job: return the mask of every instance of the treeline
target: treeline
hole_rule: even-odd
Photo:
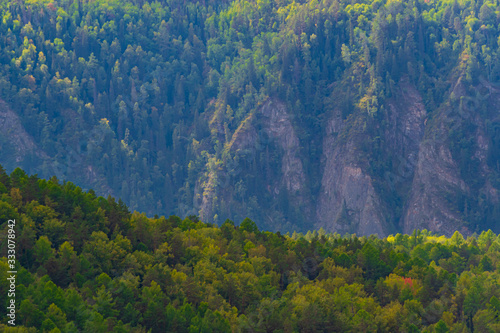
[[[344,119],[355,113],[363,114],[366,129],[374,139],[383,120],[383,101],[392,94],[399,79],[404,76],[419,88],[431,113],[438,108],[449,86],[450,76],[463,77],[463,82],[473,85],[481,73],[494,83],[500,78],[498,32],[500,7],[496,1],[315,1],[179,1],[64,0],[55,2],[44,1],[5,1],[0,4],[0,97],[8,101],[47,157],[42,161],[36,156],[26,156],[23,167],[48,178],[55,174],[103,193],[114,193],[132,207],[153,214],[200,214],[203,197],[215,190],[218,199],[207,209],[206,219],[221,224],[225,218],[251,216],[256,219],[266,215],[301,226],[302,216],[287,205],[289,193],[282,187],[280,200],[273,200],[265,189],[278,178],[273,172],[281,167],[275,160],[276,149],[253,157],[247,162],[227,148],[237,127],[268,97],[278,98],[286,102],[300,136],[302,153],[309,157],[304,167],[311,180],[312,196],[318,190],[319,180],[313,177],[319,167],[321,151],[318,146],[324,124],[321,120],[334,107],[341,107]],[[465,175],[473,175],[478,167],[473,158],[473,140],[456,140],[453,151]],[[380,143],[368,141],[360,159],[368,159],[374,177],[381,176],[391,167],[376,149]],[[487,163],[495,173],[491,181],[498,186],[499,145],[491,144]],[[476,223],[486,218],[479,201],[468,204]],[[495,143],[500,140],[497,120],[488,124],[488,139]],[[238,191],[221,188],[220,179],[225,175],[232,184],[240,184]],[[454,137],[468,136],[473,129],[460,127]],[[212,183],[212,190],[204,191],[203,183]],[[466,179],[473,185],[477,176]]]
[[[97,197],[92,191],[86,192],[68,182],[60,183],[55,177],[48,181],[27,175],[18,168],[9,176],[2,169],[0,173],[0,227],[2,235],[6,234],[8,219],[16,219],[17,282],[16,299],[17,316],[15,329],[6,325],[7,298],[2,296],[0,329],[4,332],[333,332],[483,332],[499,330],[500,292],[498,266],[500,262],[500,238],[490,231],[464,239],[457,231],[450,239],[424,231],[416,231],[411,235],[398,234],[384,239],[312,232],[304,236],[300,234],[286,235],[259,230],[253,221],[246,219],[238,225],[227,219],[221,226],[201,222],[194,215],[182,219],[176,216],[151,218],[136,212],[130,213],[127,207],[111,198]],[[7,293],[7,262],[4,256],[0,262],[0,296]],[[6,241],[1,241],[1,254],[7,253]]]

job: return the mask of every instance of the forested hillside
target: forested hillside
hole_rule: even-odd
[[[103,195],[112,194],[139,211],[154,214],[200,215],[204,221],[221,224],[226,218],[241,220],[248,216],[266,230],[305,230],[322,227],[329,231],[384,235],[424,228],[451,236],[456,229],[467,235],[490,228],[499,233],[500,142],[499,117],[500,96],[499,7],[497,1],[472,0],[354,1],[325,0],[321,1],[189,1],[67,0],[59,1],[3,1],[0,5],[0,98],[0,160],[10,172],[17,166],[46,178],[56,175]]]
[[[490,231],[464,239],[458,231],[448,238],[425,231],[414,232],[411,236],[399,234],[382,239],[349,235],[327,234],[323,231],[286,235],[259,230],[253,221],[245,219],[238,225],[228,219],[219,227],[191,216],[182,220],[175,216],[149,218],[137,212],[131,213],[121,201],[96,196],[93,191],[86,192],[69,182],[61,183],[55,178],[43,180],[17,169],[9,176],[0,169],[0,236],[10,235],[7,220],[15,219],[16,278],[16,327],[8,326],[6,314],[9,266],[5,257],[0,258],[0,328],[2,332],[360,332],[487,332],[499,330],[500,288],[498,284],[500,259],[500,238]],[[0,243],[0,253],[7,253],[7,241]]]

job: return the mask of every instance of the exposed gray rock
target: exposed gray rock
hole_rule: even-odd
[[[43,152],[39,150],[33,139],[24,129],[19,118],[8,106],[4,101],[0,100],[0,132],[5,145],[10,146],[14,152],[14,156],[5,156],[5,160],[11,160],[12,157],[15,163],[20,163],[26,155],[33,153],[41,158],[45,158],[46,156]],[[5,150],[4,146],[1,150]]]
[[[87,162],[84,156],[80,156],[79,152],[67,148],[68,156],[62,157],[72,161],[72,163],[55,163],[51,158],[34,140],[32,136],[27,133],[18,116],[9,107],[5,101],[0,100],[0,151],[2,155],[3,166],[10,170],[22,166],[25,159],[29,156],[34,157],[34,163],[31,163],[31,170],[24,170],[31,174],[37,173],[42,175],[45,170],[50,174],[42,176],[50,177],[60,173],[59,176],[64,179],[70,170],[75,175],[81,176],[79,184],[80,186],[94,189],[103,195],[112,195],[113,193],[110,187],[106,184],[105,177],[97,172],[93,166]],[[74,112],[67,110],[74,118],[73,124],[78,122]]]
[[[348,155],[353,143],[349,143],[344,147],[339,147],[332,151],[325,151],[327,158],[323,174],[321,191],[319,197],[317,209],[318,222],[315,227],[319,228],[322,227],[326,230],[343,234],[347,232],[360,235],[377,234],[382,237],[387,233],[384,229],[384,220],[379,209],[380,205],[380,201],[374,190],[371,178],[363,171],[361,167],[352,162],[345,162],[344,157]]]
[[[479,115],[481,104],[495,105],[498,98],[494,90],[487,86],[472,87],[476,93],[482,89],[489,92],[482,97],[477,95],[469,96],[460,78],[453,87],[450,97],[457,100],[470,101],[470,106],[465,109],[454,109],[451,103],[446,103],[435,117],[433,126],[427,131],[425,140],[420,143],[417,167],[402,219],[403,232],[410,233],[415,229],[427,229],[445,235],[450,236],[457,230],[466,235],[473,234],[469,227],[470,217],[465,206],[463,211],[457,208],[458,198],[464,198],[468,201],[473,201],[482,195],[490,203],[498,203],[498,190],[494,188],[488,178],[490,171],[487,164],[487,155],[490,144],[486,136],[484,117]],[[471,188],[462,177],[458,163],[453,157],[450,148],[452,143],[448,137],[451,128],[459,129],[471,123],[476,129],[473,135],[473,151],[471,159],[478,162],[479,166],[477,174],[470,175],[483,182],[480,189]]]
[[[378,234],[380,236],[385,236],[396,228],[390,217],[392,212],[388,211],[386,203],[374,187],[374,178],[370,173],[368,164],[361,156],[361,145],[371,138],[363,130],[364,122],[358,117],[357,121],[350,120],[353,125],[347,126],[347,120],[342,120],[340,110],[335,109],[330,116],[326,128],[323,145],[324,167],[322,174],[321,188],[316,209],[317,215],[316,228],[322,227],[329,231],[356,233],[360,235]],[[386,159],[393,158],[393,169],[386,172],[386,178],[378,181],[390,182],[387,186],[393,191],[401,192],[412,182],[420,142],[423,136],[426,113],[420,94],[408,81],[403,79],[397,87],[395,96],[386,101],[385,124],[384,136],[383,141],[386,145],[387,155],[380,158]]]
[[[449,150],[445,143],[439,143],[438,141],[426,140],[421,145],[414,179],[403,217],[403,232],[410,233],[415,229],[425,229],[451,236],[453,232],[463,226],[459,213],[453,210],[446,198],[450,195],[466,192],[468,189],[465,183],[460,177],[458,167],[453,159]]]
[[[282,158],[282,183],[286,188],[293,193],[298,192],[304,188],[305,176],[302,162],[299,157],[300,144],[287,112],[284,104],[277,101],[270,100],[264,104],[260,110],[263,119],[262,124],[264,129],[269,137],[277,142],[283,153]]]
[[[388,151],[392,153],[396,159],[393,163],[397,169],[391,171],[399,178],[405,181],[411,181],[417,161],[419,146],[424,134],[425,127],[426,111],[421,96],[414,86],[409,83],[407,79],[402,79],[398,86],[395,96],[387,101],[387,107],[386,120],[388,124],[385,131],[385,140]]]

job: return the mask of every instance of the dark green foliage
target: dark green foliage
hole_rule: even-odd
[[[257,111],[266,100],[283,101],[298,136],[308,192],[304,195],[316,200],[321,183],[321,145],[327,117],[338,108],[348,127],[339,139],[339,143],[354,135],[362,137],[358,159],[369,169],[375,187],[390,210],[386,217],[397,229],[409,185],[400,181],[394,189],[383,180],[387,172],[397,172],[395,152],[387,152],[384,136],[388,98],[395,97],[401,79],[419,88],[430,120],[445,107],[465,120],[450,123],[449,141],[454,158],[467,185],[475,192],[488,181],[496,188],[500,188],[500,127],[493,102],[483,97],[452,96],[450,83],[462,82],[470,91],[483,81],[493,85],[500,79],[498,40],[499,8],[497,2],[403,1],[244,1],[159,1],[98,0],[94,1],[4,1],[0,6],[1,21],[0,28],[0,87],[1,109],[9,106],[20,118],[23,127],[38,145],[39,152],[27,152],[22,163],[27,170],[47,178],[56,175],[101,193],[114,193],[133,209],[166,216],[200,214],[208,223],[220,223],[228,217],[239,222],[248,216],[269,230],[305,229],[306,214],[296,193],[280,183],[282,166],[279,146],[262,127],[257,126],[257,138],[250,148],[235,145],[244,129],[255,124]],[[500,209],[477,194],[449,199],[471,228],[495,228]],[[486,177],[481,175],[476,128],[469,119],[477,115],[485,118],[486,161],[491,173]],[[33,179],[16,170],[9,184],[4,169],[0,169],[0,194],[34,185]],[[122,203],[108,211],[99,203],[107,214],[109,232],[129,231]],[[0,138],[2,160],[11,172],[18,164],[8,134]],[[25,192],[25,201],[54,199],[50,188],[44,193]],[[77,235],[91,226],[80,224],[71,232],[76,249],[82,247]],[[60,203],[68,217],[72,199]],[[342,212],[340,222],[351,223],[348,213]]]
[[[18,325],[39,331],[84,332],[173,332],[292,331],[372,331],[445,332],[476,328],[482,331],[495,331],[500,325],[500,298],[498,263],[500,244],[495,234],[490,231],[465,239],[457,232],[451,238],[439,237],[427,231],[415,232],[412,236],[399,234],[384,239],[336,235],[315,232],[287,237],[279,233],[259,232],[254,222],[246,218],[237,228],[229,219],[219,227],[204,223],[194,216],[182,220],[175,216],[150,218],[136,212],[130,215],[126,206],[81,190],[73,185],[41,180],[17,170],[5,183],[15,184],[0,200],[6,217],[13,213],[19,221],[16,232],[19,236],[17,246],[19,266],[17,283]],[[5,257],[0,262],[0,281],[5,281],[8,268]],[[52,230],[48,225],[62,228],[56,243],[52,241]],[[109,228],[109,216],[127,228]],[[5,308],[3,306],[0,330],[6,329]],[[0,282],[0,293],[6,293],[7,284]],[[41,201],[24,199],[27,193]],[[75,238],[76,225],[80,235]],[[36,186],[29,185],[30,178]],[[7,224],[2,224],[2,234]]]
[[[248,218],[245,218],[241,223],[239,227],[240,229],[246,231],[250,233],[258,233],[259,231],[257,225],[253,221]]]

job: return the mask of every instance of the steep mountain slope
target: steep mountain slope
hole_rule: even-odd
[[[0,129],[2,142],[0,148],[4,157],[3,162],[8,168],[15,168],[17,165],[28,164],[30,159],[44,159],[48,157],[45,154],[39,150],[33,139],[24,129],[19,118],[10,108],[5,102],[0,100]]]
[[[152,214],[200,215],[204,221],[220,223],[250,217],[263,228],[286,231],[323,227],[331,232],[386,235],[398,231],[410,232],[415,228],[426,228],[449,235],[457,229],[469,234],[489,227],[499,232],[500,147],[499,100],[495,82],[500,81],[499,29],[500,5],[490,1],[279,1],[130,1],[104,0],[90,1],[57,1],[5,2],[0,5],[0,96],[13,113],[2,113],[13,134],[0,133],[0,160],[10,172],[17,165],[46,178],[56,175],[102,194],[119,196],[133,209]]]
[[[489,146],[499,144],[489,140],[487,134],[492,126],[498,126],[498,90],[483,79],[479,85],[468,91],[460,79],[454,86],[452,100],[446,102],[432,122],[431,128],[420,146],[416,171],[403,219],[403,230],[410,233],[413,229],[423,227],[450,235],[457,229],[468,235],[475,226],[480,225],[484,228],[489,227],[496,228],[498,204],[498,190],[491,184],[495,179],[495,172],[489,167],[498,157],[492,155]],[[457,132],[466,134],[462,138]]]
[[[372,139],[363,128],[367,124],[358,118],[350,128],[341,118],[338,111],[334,112],[327,125],[323,154],[326,160],[323,172],[321,191],[319,197],[318,214],[319,226],[342,233],[373,234],[386,235],[397,230],[397,217],[391,209],[383,190],[403,196],[413,176],[415,159],[418,154],[418,147],[423,135],[426,112],[420,95],[413,85],[411,85],[405,77],[395,89],[395,95],[387,100],[384,116],[384,126],[378,130],[382,136],[377,139],[386,144],[381,147],[381,157],[390,165],[383,170],[383,177],[376,178],[371,172],[372,168],[367,160],[360,158],[364,145]],[[384,189],[376,188],[375,182],[386,185]],[[342,137],[348,137],[342,141]]]

